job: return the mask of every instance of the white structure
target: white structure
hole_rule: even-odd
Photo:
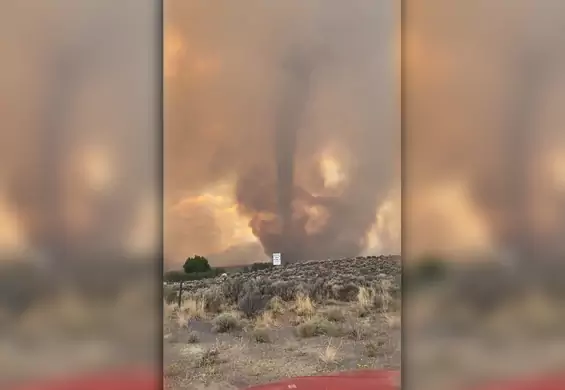
[[[281,264],[281,253],[273,253],[272,257],[273,265],[278,266],[282,265]]]

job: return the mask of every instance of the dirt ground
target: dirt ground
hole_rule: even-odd
[[[218,314],[207,313],[197,300],[186,299],[181,310],[173,303],[165,307],[164,332],[164,361],[166,389],[238,389],[290,377],[312,375],[338,371],[373,368],[400,368],[400,316],[398,312],[375,308],[361,292],[356,302],[327,302],[316,304],[306,297],[298,296],[294,302],[275,301],[269,308],[256,318],[247,318],[232,308],[223,308]]]

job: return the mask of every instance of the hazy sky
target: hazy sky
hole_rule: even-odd
[[[565,25],[565,3],[558,0],[530,1],[526,0],[455,2],[444,0],[419,1],[411,0],[406,7],[404,47],[405,58],[403,120],[405,141],[403,175],[405,246],[406,250],[445,249],[516,250],[531,258],[550,257],[550,253],[564,250],[562,237],[565,227],[564,199],[565,165],[564,122],[565,82],[563,36]]]
[[[301,259],[356,255],[369,248],[377,252],[398,250],[398,241],[383,221],[392,205],[385,204],[393,188],[399,153],[399,135],[395,35],[398,29],[393,1],[323,1],[247,2],[166,0],[165,5],[165,163],[166,202],[165,237],[168,258],[177,263],[193,253],[209,255],[217,262],[250,262],[260,260],[264,255],[260,243],[267,252],[285,252],[286,258]],[[380,243],[376,239],[376,230],[380,230]],[[380,210],[381,223],[375,223]]]
[[[155,248],[159,206],[157,202],[160,151],[156,148],[159,129],[159,92],[158,20],[153,0],[95,1],[54,0],[47,4],[24,0],[4,4],[0,27],[0,50],[3,54],[0,76],[2,126],[0,145],[1,164],[0,207],[0,249],[2,253],[40,248],[48,242],[62,241],[79,252],[118,250],[135,247],[148,249]]]

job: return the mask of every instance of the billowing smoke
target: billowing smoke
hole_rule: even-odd
[[[562,127],[563,119],[565,53],[562,47],[562,38],[565,26],[565,6],[558,0],[528,1],[477,1],[466,3],[435,0],[407,2],[405,25],[405,103],[403,115],[406,131],[405,191],[408,207],[406,211],[407,251],[466,249],[499,253],[514,253],[527,262],[551,258],[564,250],[562,237],[565,230],[563,184],[563,160],[565,149]],[[425,195],[433,190],[454,201],[444,201],[439,210],[429,206]]]
[[[297,1],[270,3],[250,1],[244,3],[168,0],[165,4],[166,43],[165,48],[165,161],[165,191],[170,212],[165,220],[165,239],[170,257],[176,262],[193,253],[208,254],[218,263],[259,261],[234,255],[254,253],[250,249],[253,244],[232,239],[242,228],[231,234],[236,219],[243,219],[266,253],[281,252],[285,261],[357,255],[371,246],[368,237],[376,222],[377,213],[392,189],[399,149],[397,142],[399,131],[396,115],[395,39],[396,23],[394,1],[344,3],[340,1]],[[382,239],[375,251],[398,250],[398,242],[383,244]],[[223,211],[231,207],[225,198],[232,198],[237,215]]]
[[[31,7],[28,1],[9,4],[1,27],[5,37],[0,46],[6,55],[0,74],[0,84],[4,93],[2,142],[1,195],[10,216],[0,223],[12,231],[21,230],[23,250],[51,252],[50,257],[56,261],[77,260],[79,255],[122,252],[138,222],[137,217],[148,208],[154,222],[141,230],[153,232],[157,229],[158,208],[149,204],[155,200],[158,186],[158,100],[153,100],[158,91],[159,62],[156,57],[159,42],[154,33],[158,18],[153,16],[155,1],[124,1],[118,7],[111,2],[55,0],[49,6]],[[135,16],[137,22],[130,26],[123,23]],[[14,248],[0,248],[6,252]]]
[[[291,252],[293,248],[290,241],[293,228],[292,204],[294,197],[294,181],[295,161],[298,132],[305,106],[307,102],[311,70],[313,66],[305,53],[291,53],[287,60],[289,77],[284,88],[290,92],[284,99],[275,129],[275,150],[277,165],[278,216],[281,222],[280,249],[285,255],[287,259],[292,259],[295,255]]]

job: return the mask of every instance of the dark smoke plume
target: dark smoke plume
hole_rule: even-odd
[[[298,132],[305,106],[307,102],[312,65],[304,53],[291,53],[287,60],[286,66],[288,70],[288,85],[283,90],[289,91],[286,95],[283,91],[283,101],[276,127],[275,147],[277,163],[277,188],[279,217],[281,221],[282,229],[280,237],[280,252],[284,253],[285,257],[289,261],[293,259],[292,248],[289,241],[292,233],[292,203],[294,196],[294,178],[296,151],[298,139]]]
[[[177,263],[191,253],[210,254],[216,263],[245,263],[259,260],[242,254],[256,253],[249,242],[225,246],[225,231],[230,231],[235,222],[222,219],[209,204],[222,201],[223,197],[234,197],[239,215],[245,218],[266,255],[281,251],[284,261],[357,255],[367,248],[367,234],[374,226],[377,210],[391,191],[398,152],[395,102],[394,35],[397,26],[393,1],[344,3],[340,1],[289,1],[277,3],[250,1],[244,3],[170,0],[165,3],[165,23],[169,33],[170,75],[165,81],[165,189],[168,212],[165,221],[165,243],[170,261]],[[319,163],[325,158],[337,161],[341,175],[338,185],[327,184]],[[212,195],[215,188],[222,188],[222,195]],[[393,248],[372,248],[385,251]]]

